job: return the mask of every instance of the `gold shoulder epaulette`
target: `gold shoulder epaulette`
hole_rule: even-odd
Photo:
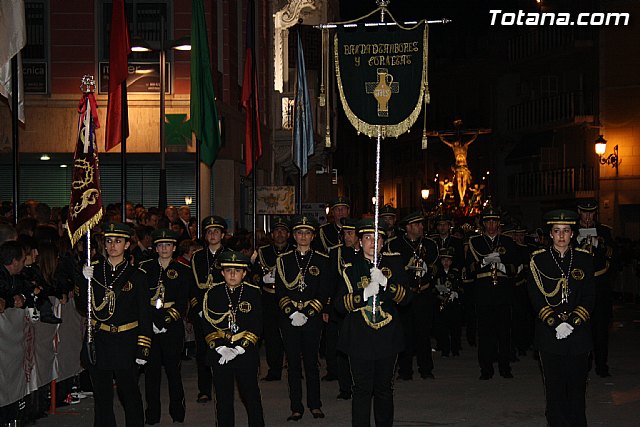
[[[204,249],[205,248],[200,248],[195,251],[194,252],[192,256],[199,252],[203,251]]]
[[[397,238],[397,236],[393,235],[395,236],[390,237],[392,238],[386,239],[388,240],[384,243],[388,245],[388,244]]]
[[[583,248],[578,247],[574,249],[577,251],[579,251],[584,253],[591,254],[588,250]]]
[[[282,257],[289,254],[293,252],[294,251],[293,249],[286,252],[282,253],[277,257]]]
[[[222,282],[213,283],[211,286],[212,288],[220,285],[224,285],[227,283],[224,281],[220,281]]]
[[[330,251],[339,247],[343,246],[342,242],[332,246],[327,249]]]
[[[316,254],[328,259],[329,257],[330,259],[329,255],[323,252],[318,251],[314,251],[314,254]]]
[[[259,250],[262,251],[260,250],[265,250],[271,246],[271,245],[268,244],[266,245],[261,246],[257,249]]]
[[[539,249],[533,252],[531,255],[532,256],[548,251],[546,250],[548,249],[542,248],[540,249]]]
[[[383,255],[386,256],[399,256],[402,255],[398,252],[383,252]]]
[[[146,267],[146,263],[147,265],[150,261],[154,261],[151,259],[147,259],[149,260],[144,260],[140,262],[139,267],[138,265],[139,270],[144,271],[142,272],[147,273],[147,269],[146,271],[143,267]]]
[[[253,284],[249,282],[245,281],[242,282],[243,284],[256,289],[261,289],[261,287]]]
[[[93,260],[95,261],[91,261],[91,265],[96,265],[101,261],[97,260]]]

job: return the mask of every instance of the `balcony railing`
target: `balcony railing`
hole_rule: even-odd
[[[595,191],[595,173],[593,168],[564,168],[526,173],[521,173],[509,176],[508,185],[508,196],[511,198],[524,198],[556,196],[574,196],[580,192]]]
[[[574,123],[578,120],[588,120],[587,117],[593,114],[593,106],[592,97],[583,93],[581,90],[574,92],[568,92],[548,97],[533,100],[510,107],[508,113],[508,127],[512,130],[520,130],[532,128],[537,128],[565,123]]]
[[[593,35],[589,28],[577,29],[576,28],[570,29],[565,26],[544,26],[515,36],[508,41],[508,56],[510,63],[516,63],[530,59],[534,59],[547,54],[561,51],[565,49],[573,49],[577,47],[586,47],[592,45]]]

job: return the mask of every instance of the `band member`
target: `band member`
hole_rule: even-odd
[[[449,355],[458,356],[461,348],[461,339],[462,307],[460,302],[461,286],[461,274],[459,270],[453,266],[453,260],[455,256],[455,251],[453,247],[441,248],[439,252],[439,267],[436,271],[435,278],[435,290],[438,300],[438,306],[436,314],[436,328],[439,348],[443,357],[449,357]]]
[[[481,219],[484,230],[483,234],[470,237],[466,264],[467,278],[473,280],[478,322],[478,358],[481,371],[480,380],[492,379],[494,372],[493,362],[498,361],[500,375],[505,378],[513,378],[510,365],[511,351],[511,299],[514,277],[518,268],[517,250],[515,244],[511,238],[499,234],[500,218],[500,213],[492,207],[486,207],[481,214]]]
[[[94,426],[115,426],[116,422],[113,407],[114,378],[120,400],[124,408],[126,424],[130,426],[144,426],[143,404],[137,381],[138,377],[138,365],[146,364],[150,355],[152,330],[151,312],[146,281],[143,273],[131,264],[124,255],[129,246],[133,230],[126,224],[113,222],[106,225],[104,234],[107,257],[83,266],[83,276],[90,281],[91,291],[91,314],[90,321],[93,333],[92,342],[85,342],[81,356],[83,365],[87,367],[92,380],[94,395]],[[84,284],[79,284],[74,291],[80,300],[80,307],[87,307],[88,287]]]
[[[460,270],[464,267],[464,262],[465,258],[463,241],[451,234],[454,223],[452,218],[442,215],[435,218],[435,225],[437,233],[430,237],[437,243],[438,249],[453,247],[454,252],[452,260],[453,262],[453,267]]]
[[[412,290],[414,295],[410,305],[400,308],[400,314],[406,339],[404,352],[400,354],[399,361],[398,379],[405,380],[411,380],[413,375],[413,356],[416,356],[419,373],[423,379],[434,378],[433,371],[434,367],[430,340],[435,318],[435,312],[437,303],[432,287],[432,282],[435,262],[438,258],[438,246],[432,239],[424,237],[424,218],[421,212],[414,212],[402,219],[401,224],[405,230],[405,234],[394,239],[388,246],[390,252],[397,252],[401,254],[408,277],[407,285]]]
[[[588,251],[572,247],[571,240],[577,219],[575,212],[563,210],[554,210],[543,216],[552,241],[551,248],[534,251],[530,264],[530,276],[528,282],[528,288],[533,307],[537,317],[535,324],[535,343],[539,353],[545,389],[546,403],[546,418],[549,426],[586,426],[585,397],[589,365],[588,356],[593,347],[590,325],[590,318],[595,302],[596,295],[593,271],[593,262]]]
[[[330,265],[334,272],[334,279],[331,283],[330,297],[323,313],[323,319],[326,323],[325,332],[326,353],[325,357],[326,361],[327,374],[321,379],[326,380],[338,380],[339,390],[338,399],[347,400],[351,398],[352,390],[352,380],[347,355],[337,349],[339,335],[345,315],[337,311],[333,300],[340,286],[342,272],[345,264],[350,262],[353,257],[361,250],[359,240],[356,231],[356,220],[352,218],[342,218],[341,239],[342,243],[330,249]]]
[[[317,251],[321,251],[327,254],[329,253],[330,248],[340,243],[340,230],[342,225],[341,220],[343,218],[349,217],[350,211],[350,200],[345,197],[338,197],[329,204],[334,222],[330,222],[321,226],[318,234],[313,243],[313,249]]]
[[[597,222],[598,202],[594,199],[584,199],[578,201],[577,205],[579,218],[578,232],[574,239],[574,243],[593,254],[596,301],[592,315],[591,324],[594,344],[593,357],[595,364],[595,373],[602,378],[610,376],[608,361],[609,330],[613,313],[613,299],[611,265],[614,259],[613,248],[614,244],[609,226]]]
[[[386,242],[388,243],[390,239],[394,238],[396,234],[397,209],[390,204],[385,204],[379,211],[379,219],[383,226],[387,235]]]
[[[206,364],[206,354],[207,348],[202,329],[202,323],[199,317],[205,292],[215,283],[219,283],[223,280],[219,264],[219,256],[230,249],[224,247],[223,240],[227,230],[227,224],[224,218],[215,215],[207,217],[203,220],[201,229],[204,234],[205,248],[194,253],[191,260],[191,266],[195,279],[195,283],[190,293],[190,309],[189,314],[193,324],[196,344],[196,358],[198,374],[198,392],[197,402],[206,403],[211,400],[212,376],[211,366]]]
[[[266,357],[268,368],[268,372],[263,381],[280,381],[283,365],[284,349],[280,330],[278,325],[279,309],[275,294],[276,262],[277,257],[293,248],[289,242],[290,234],[290,227],[288,221],[282,217],[275,217],[272,222],[271,235],[273,243],[259,248],[257,252],[256,265],[261,273],[259,281],[261,285],[264,321],[263,339],[265,343]]]
[[[325,418],[321,408],[318,356],[320,339],[322,328],[322,313],[328,297],[328,284],[331,279],[331,275],[328,256],[311,248],[311,243],[314,237],[317,223],[313,217],[302,215],[292,219],[292,229],[297,248],[279,256],[276,265],[276,296],[281,311],[280,323],[288,366],[288,379],[291,414],[287,420],[297,421],[302,418],[304,411],[302,402],[301,369],[301,354],[304,365],[307,394],[307,404],[314,418]]]
[[[375,257],[375,228],[372,220],[362,220],[357,227],[362,250],[352,258],[351,262],[345,263],[342,275],[343,280],[335,300],[336,309],[346,315],[342,326],[338,348],[349,356],[353,380],[352,425],[357,427],[370,425],[372,401],[376,427],[392,426],[394,413],[393,396],[393,378],[397,356],[404,346],[402,328],[397,309],[397,304],[405,304],[409,301],[411,293],[405,286],[408,280],[402,257],[396,253],[382,252],[385,230],[378,228],[378,253]]]
[[[249,427],[264,427],[263,409],[257,379],[259,363],[259,355],[257,343],[261,333],[263,320],[261,291],[259,287],[244,280],[251,265],[250,258],[240,252],[234,251],[226,251],[219,256],[219,262],[224,280],[211,286],[204,295],[203,308],[203,327],[208,348],[207,357],[209,364],[213,365],[216,405],[217,425],[221,427],[234,426],[235,419],[234,410],[234,392],[236,383],[247,412]]]
[[[188,293],[194,279],[190,268],[173,259],[179,234],[166,228],[152,232],[153,245],[158,255],[157,259],[144,261],[139,268],[145,273],[149,291],[149,301],[152,312],[153,343],[148,364],[145,369],[145,399],[148,407],[145,412],[146,424],[156,424],[160,422],[161,414],[160,388],[161,384],[161,369],[163,365],[167,376],[169,392],[169,414],[174,422],[183,422],[185,415],[185,400],[180,367],[181,355],[185,337],[183,321],[187,311]]]

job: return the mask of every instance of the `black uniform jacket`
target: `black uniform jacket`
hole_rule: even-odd
[[[519,251],[513,239],[507,236],[499,235],[492,241],[488,236],[482,235],[470,237],[466,263],[466,280],[473,281],[477,304],[485,306],[509,304],[511,299],[514,283],[514,278],[518,270],[520,263]],[[482,267],[482,259],[494,251],[500,254],[501,263],[505,265],[506,274],[498,270],[493,273],[491,264]],[[494,285],[494,276],[497,281]]]
[[[92,297],[91,302],[91,322],[94,328],[94,338],[96,354],[96,368],[105,370],[128,369],[134,367],[136,358],[148,359],[151,343],[152,330],[151,309],[149,302],[147,283],[143,273],[129,262],[123,261],[114,268],[105,258],[91,263],[94,267],[94,273],[91,282]],[[86,284],[80,284],[75,288],[81,307],[87,307],[88,292]],[[83,348],[83,362],[87,362],[85,348]]]
[[[589,253],[579,248],[568,251],[562,259],[556,249],[541,249],[533,253],[530,263],[530,276],[528,282],[529,295],[535,312],[537,316],[535,328],[535,342],[538,350],[561,355],[575,355],[590,352],[593,346],[589,319],[595,302],[595,292],[593,270],[593,262]],[[575,329],[566,339],[556,339],[556,327],[563,322],[567,322]],[[564,293],[561,267],[568,276]],[[563,293],[568,296],[563,302]]]
[[[294,328],[289,317],[293,312],[298,311],[307,316],[308,320],[301,328],[321,327],[321,314],[329,296],[331,275],[328,255],[311,249],[302,256],[296,249],[283,254],[277,258],[276,267],[276,296],[281,314],[281,327]],[[303,281],[301,275],[301,269],[304,273]]]
[[[444,238],[437,234],[430,236],[436,243],[439,249],[446,248],[453,248],[454,252],[453,261],[453,266],[461,270],[464,266],[465,259],[464,250],[464,244],[462,240],[454,236],[450,235]]]
[[[401,255],[404,268],[407,274],[407,279],[406,286],[416,293],[426,293],[431,295],[432,279],[434,273],[435,265],[439,255],[437,243],[432,239],[427,237],[423,237],[412,243],[405,234],[394,239],[388,243],[388,252],[397,253]],[[419,264],[418,259],[424,261],[428,267],[427,273],[422,276],[417,275],[414,267]]]
[[[148,299],[152,312],[152,320],[158,329],[167,328],[180,328],[184,329],[182,320],[187,312],[189,290],[193,285],[194,279],[191,269],[172,259],[166,269],[161,269],[159,262],[155,260],[147,260],[142,263],[139,268],[145,275],[149,292]]]
[[[318,234],[312,242],[312,248],[317,251],[321,251],[328,254],[331,248],[341,243],[340,234],[340,229],[335,223],[331,222],[332,223],[327,223],[320,226]]]
[[[207,362],[211,364],[218,361],[220,355],[214,350],[218,347],[225,346],[232,348],[240,345],[247,351],[257,351],[256,345],[262,332],[262,323],[263,319],[261,293],[259,287],[245,281],[232,291],[228,289],[224,281],[212,285],[204,294],[202,323],[206,342],[209,348],[207,355]],[[235,323],[237,330],[233,331],[230,326]]]
[[[287,243],[283,250],[278,250],[275,245],[265,245],[258,248],[258,254],[254,266],[254,273],[260,276],[251,281],[255,284],[259,284],[262,288],[262,291],[271,294],[275,294],[275,283],[264,283],[261,278],[270,271],[275,272],[276,264],[276,260],[278,256],[291,250],[293,245]]]
[[[597,237],[598,238],[584,239],[579,245],[577,241],[578,233],[575,233],[572,243],[573,247],[580,247],[593,255],[594,265],[594,277],[600,278],[605,276],[610,271],[611,263],[614,258],[614,242],[611,233],[611,228],[603,224],[597,223],[592,227],[596,229]],[[597,247],[594,241],[597,240]]]
[[[195,318],[202,309],[202,303],[205,293],[212,285],[223,281],[223,279],[218,259],[219,255],[223,252],[230,250],[222,245],[213,255],[207,246],[197,251],[192,255],[191,262],[191,266],[195,280],[189,294],[190,318],[195,321]]]
[[[371,311],[368,301],[364,299],[364,289],[369,283],[372,264],[359,253],[352,258],[352,263],[347,263],[342,274],[342,282],[335,299],[335,306],[338,311],[345,314],[339,338],[338,349],[352,357],[369,360],[374,360],[390,357],[404,350],[404,338],[400,319],[398,314],[397,305],[403,305],[408,303],[412,295],[406,284],[408,280],[404,267],[402,258],[399,254],[383,253],[381,257],[379,267],[388,279],[385,291],[381,288],[378,295],[382,316],[373,323],[366,310]]]

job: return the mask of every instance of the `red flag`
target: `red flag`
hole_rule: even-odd
[[[244,70],[242,90],[242,107],[245,111],[245,153],[246,175],[250,174],[253,168],[254,160],[258,160],[262,155],[262,145],[257,87],[258,83],[257,75],[254,63],[253,46],[254,22],[253,15],[254,1],[249,1],[247,13],[246,44]],[[255,125],[256,141],[256,152],[254,157],[252,133]]]
[[[128,117],[126,97],[126,81],[128,73],[128,61],[127,57],[130,51],[129,35],[124,6],[124,0],[113,0],[109,52],[109,87],[105,144],[105,150],[108,151],[122,142],[122,127],[126,127],[126,135],[129,136],[128,123]]]
[[[67,228],[72,246],[89,230],[99,223],[103,215],[98,156],[95,135],[95,129],[101,127],[98,121],[97,106],[93,93],[89,92],[84,94],[78,106],[79,118],[77,139],[72,173],[71,195],[67,223]]]

